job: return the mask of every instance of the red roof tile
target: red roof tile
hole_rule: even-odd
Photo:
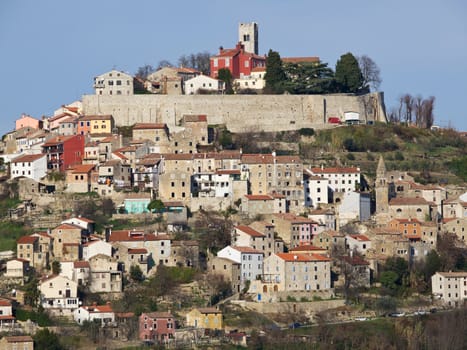
[[[265,237],[265,235],[259,232],[248,226],[244,225],[239,225],[234,228],[237,229],[243,232],[252,237]]]
[[[289,262],[295,262],[293,261],[301,262],[322,261],[331,261],[331,259],[330,259],[318,254],[303,254],[281,253],[276,253],[277,256],[283,260]]]
[[[20,237],[17,242],[19,244],[32,244],[36,242],[39,238],[34,236],[22,236],[24,237]]]
[[[33,162],[41,158],[45,157],[45,154],[32,154],[30,155],[22,155],[18,157],[13,159],[11,162],[14,163],[26,163]]]
[[[136,123],[134,127],[133,126],[133,130],[156,129],[166,129],[167,127],[168,126],[164,123]]]

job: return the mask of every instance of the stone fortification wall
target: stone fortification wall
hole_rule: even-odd
[[[338,94],[334,95],[184,95],[180,96],[166,95],[138,95],[126,96],[84,95],[82,100],[84,114],[112,114],[118,126],[127,126],[139,122],[166,123],[169,127],[180,124],[181,117],[186,114],[207,114],[208,124],[225,124],[231,132],[258,131],[264,131],[271,132],[275,131],[296,130],[306,127],[318,129],[326,128],[332,126],[326,122],[329,117],[338,117],[344,120],[344,112],[358,112],[362,121],[386,121],[383,93],[372,93],[359,96]]]

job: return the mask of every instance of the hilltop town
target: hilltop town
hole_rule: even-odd
[[[177,348],[208,347],[214,348],[300,346],[327,349],[326,342],[361,348],[374,348],[377,341],[384,349],[417,344],[426,349],[439,348],[434,328],[441,327],[441,332],[458,335],[451,348],[465,346],[465,302],[467,298],[467,211],[465,133],[387,121],[382,93],[366,91],[334,94],[274,95],[266,93],[267,58],[257,54],[257,24],[245,23],[239,25],[239,41],[233,49],[222,49],[210,59],[210,76],[188,67],[164,67],[143,78],[113,69],[94,78],[95,94],[59,107],[53,115],[40,118],[22,114],[1,142],[0,301],[0,349],[41,347],[45,338],[64,348],[136,348],[146,346]],[[318,57],[288,57],[282,61],[295,64],[319,64]],[[218,78],[222,69],[231,71],[234,93],[226,95],[226,82]],[[364,338],[356,328],[376,332]]]

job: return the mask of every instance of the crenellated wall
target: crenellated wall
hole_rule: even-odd
[[[183,95],[179,96],[169,95],[143,95],[121,96],[83,95],[83,111],[85,115],[98,114],[112,114],[117,126],[130,125],[139,122],[150,122],[165,123],[169,126],[179,125],[183,114],[206,114],[210,125],[225,124],[231,132],[254,131],[272,131],[295,130],[306,127],[321,129],[333,126],[325,122],[330,117],[338,117],[344,120],[344,112],[352,111],[359,112],[361,121],[377,121],[386,122],[386,118],[383,93],[373,93],[359,96],[342,94],[328,95]]]

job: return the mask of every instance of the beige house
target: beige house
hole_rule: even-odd
[[[51,230],[51,235],[53,239],[53,254],[55,259],[59,260],[64,259],[68,255],[69,260],[75,260],[79,259],[79,250],[82,240],[82,228],[76,225],[65,223],[58,226]],[[78,248],[78,256],[75,257],[76,252]],[[72,259],[74,257],[77,259]]]
[[[273,291],[310,291],[327,290],[331,289],[331,259],[319,254],[303,254],[280,253],[271,255],[264,260],[264,272],[262,280],[266,289],[263,286],[263,291],[270,290],[271,287]],[[269,285],[269,289],[265,286]]]
[[[29,261],[25,259],[19,258],[7,261],[6,266],[6,270],[5,277],[12,278],[24,278],[29,269]]]
[[[291,248],[302,245],[311,244],[314,236],[318,234],[317,230],[318,226],[316,222],[311,219],[289,213],[281,213],[269,216],[269,220],[273,223],[278,236],[283,239],[285,245],[289,248]]]
[[[421,197],[397,197],[389,200],[389,213],[391,218],[412,218],[417,219],[420,221],[425,221],[430,220],[431,216],[431,204]]]
[[[133,82],[133,77],[130,75],[121,71],[116,70],[112,70],[94,78],[94,89],[96,95],[133,95],[134,91]]]
[[[299,156],[277,156],[274,152],[271,154],[242,154],[241,161],[241,170],[242,176],[249,180],[251,193],[260,195],[272,193],[283,194],[286,198],[286,205],[292,211],[301,210],[304,200],[304,195],[302,183],[303,175],[303,163]]]
[[[133,128],[133,140],[148,140],[153,142],[154,144],[151,149],[151,153],[170,153],[171,148],[170,139],[169,129],[165,123],[136,123]]]
[[[209,272],[220,275],[226,279],[224,280],[230,281],[231,285],[231,288],[234,293],[239,293],[242,287],[241,278],[241,264],[227,258],[223,258],[216,256],[208,255],[208,259],[207,263]]]
[[[467,272],[437,272],[431,277],[432,287],[432,292],[434,297],[439,299],[450,306],[460,306],[464,305],[467,300]]]
[[[321,232],[316,235],[313,240],[313,245],[327,250],[328,254],[332,254],[334,250],[342,252],[346,249],[346,242],[344,234],[333,230],[328,230]]]
[[[257,222],[255,225],[258,229],[258,230],[252,227],[253,225],[248,226],[242,225],[235,226],[232,231],[232,240],[231,238],[232,245],[239,246],[246,246],[263,252],[264,256],[266,257],[276,252],[283,252],[283,244],[280,244],[281,240],[278,240],[276,248],[276,241],[274,237],[274,225],[270,224]]]
[[[30,265],[39,271],[43,269],[48,265],[50,258],[52,247],[53,238],[45,232],[40,232],[28,236],[24,236],[18,239],[17,244],[17,258],[29,261]]]
[[[181,201],[185,204],[189,203],[191,195],[191,177],[193,174],[193,168],[192,155],[188,154],[164,154],[163,169],[159,177],[159,195],[162,200],[167,201]]]
[[[118,270],[118,261],[110,256],[99,254],[89,258],[90,272],[89,288],[92,293],[107,292],[121,292],[123,287],[122,282],[122,272]]]
[[[371,240],[368,236],[361,234],[348,234],[350,235],[346,235],[346,246],[348,250],[352,251],[356,251],[363,255],[365,255],[368,250],[371,249]]]
[[[218,330],[223,329],[223,317],[222,313],[219,309],[215,308],[196,308],[187,313],[186,318],[186,326],[190,327],[207,329]]]
[[[40,292],[40,305],[46,309],[74,310],[79,307],[79,300],[77,294],[78,290],[77,287],[77,283],[62,276],[51,276],[42,280],[39,284],[38,288]]]
[[[456,198],[458,199],[452,199],[444,201],[442,205],[443,213],[443,218],[447,219],[448,218],[462,218],[467,217],[467,202],[462,200],[461,198]]]
[[[20,336],[4,336],[4,337],[0,339],[0,349],[5,350],[34,350],[34,342],[31,336],[27,335],[24,335]]]
[[[463,242],[467,242],[467,217],[462,217],[464,218],[457,218],[443,219],[440,224],[440,234],[445,233],[447,232],[455,234],[459,240]]]
[[[85,164],[81,165],[77,165],[71,168],[66,170],[66,192],[79,193],[85,193],[90,192],[95,185],[95,181],[92,181],[96,179],[95,173],[96,174],[96,164]]]
[[[123,188],[131,186],[132,175],[131,166],[120,159],[112,159],[100,165],[98,171],[99,176],[98,181],[98,193],[104,196],[107,195],[111,195],[115,190],[115,188]]]
[[[250,194],[241,197],[241,211],[246,214],[250,217],[254,217],[259,215],[263,215],[279,213],[287,213],[287,202],[285,196],[278,194]]]
[[[173,240],[171,243],[171,252],[167,266],[174,266],[195,267],[195,268],[199,266],[199,242],[195,240]]]

